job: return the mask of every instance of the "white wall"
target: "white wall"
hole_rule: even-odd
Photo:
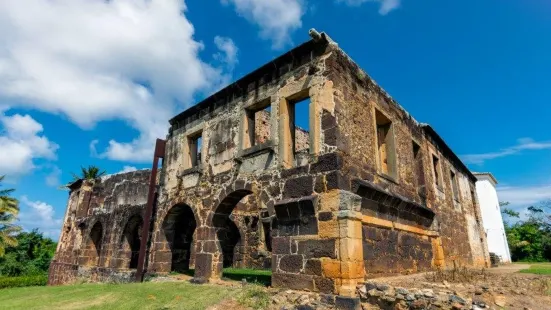
[[[488,174],[475,174],[478,180],[476,183],[476,188],[482,215],[483,225],[487,236],[487,240],[489,251],[494,253],[500,256],[502,262],[511,262],[510,254],[502,218],[501,209],[495,186],[496,184],[493,178]]]

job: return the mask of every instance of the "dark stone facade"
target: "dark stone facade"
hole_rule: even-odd
[[[149,274],[194,268],[197,283],[220,277],[223,267],[272,268],[272,285],[354,297],[357,282],[376,275],[420,271],[453,264],[476,266],[488,265],[488,256],[474,189],[476,179],[431,127],[417,122],[392,99],[333,42],[324,34],[319,38],[302,44],[170,120],[163,165],[160,172],[145,270]],[[64,229],[49,280],[53,284],[68,282],[93,267],[110,269],[112,274],[120,274],[121,270],[132,273],[130,252],[115,245],[124,236],[141,229],[133,225],[125,235],[122,229],[132,214],[142,214],[147,193],[147,171],[120,176],[136,186],[125,185],[126,190],[141,198],[130,203],[116,197],[125,193],[114,191],[109,181],[76,186],[71,194],[65,223],[71,227],[85,221],[81,236]],[[295,104],[309,98],[309,130],[298,147]],[[253,114],[268,103],[271,113],[262,120],[263,126],[269,126],[260,133]],[[97,251],[98,228],[92,231],[96,222],[102,223],[101,251]],[[98,269],[98,279],[109,277]],[[383,139],[379,128],[387,128]]]

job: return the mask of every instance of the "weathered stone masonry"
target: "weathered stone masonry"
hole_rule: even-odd
[[[486,266],[489,260],[474,188],[476,179],[430,126],[418,123],[324,34],[314,34],[313,39],[297,47],[173,118],[166,142],[166,151],[158,183],[158,190],[147,251],[146,272],[150,274],[194,268],[197,280],[220,277],[223,266],[272,268],[272,285],[352,296],[357,283],[378,275],[414,272],[453,265]],[[103,181],[91,187],[87,182],[75,185],[70,197],[65,224],[78,226],[68,230],[64,228],[50,275],[50,283],[63,283],[93,268],[101,279],[110,274],[132,271],[131,242],[127,248],[115,244],[123,235],[122,230],[131,213],[124,213],[126,201],[121,197],[117,207],[91,203],[86,217],[75,215],[73,209],[82,204],[91,188],[91,197],[101,197],[109,187]],[[142,211],[147,191],[146,171],[128,175],[116,175],[110,178],[125,177],[136,186],[133,209]],[[309,131],[295,128],[294,104],[309,98]],[[97,251],[98,228],[94,229],[95,222],[101,223],[101,251]]]

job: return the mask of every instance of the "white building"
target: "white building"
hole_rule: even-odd
[[[487,235],[488,249],[490,253],[494,253],[499,256],[502,262],[507,263],[511,262],[511,258],[502,218],[501,209],[496,189],[497,181],[494,176],[490,173],[485,172],[481,173],[473,172],[477,179],[476,188],[478,198],[481,210],[484,229]]]

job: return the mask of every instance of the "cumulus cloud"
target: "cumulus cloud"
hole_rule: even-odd
[[[337,0],[337,2],[343,2],[348,5],[353,6],[358,6],[362,4],[367,2],[378,3],[379,5],[379,12],[381,15],[385,15],[389,13],[391,11],[398,8],[400,5],[401,0]]]
[[[59,146],[42,134],[44,127],[30,116],[17,114],[9,116],[0,113],[0,149],[0,175],[6,175],[10,178],[18,177],[27,173],[35,168],[35,160],[39,159],[56,160],[56,152]]]
[[[212,56],[216,59],[224,63],[231,68],[233,68],[237,62],[238,47],[237,47],[231,38],[222,37],[217,35],[214,39],[215,44],[220,51]]]
[[[233,5],[237,13],[242,16],[250,22],[256,24],[260,29],[260,36],[264,39],[271,40],[273,49],[280,49],[291,42],[290,34],[294,31],[302,27],[302,23],[301,19],[305,12],[303,0],[220,0],[224,5]]]
[[[52,187],[56,187],[60,185],[61,184],[60,179],[62,172],[62,171],[59,167],[55,166],[54,165],[51,169],[51,172],[46,176],[45,180],[47,185]]]
[[[551,141],[545,141],[537,142],[530,138],[522,138],[517,140],[517,145],[505,148],[495,152],[482,153],[476,154],[469,154],[460,156],[466,163],[477,164],[481,165],[488,160],[509,156],[517,154],[523,151],[530,150],[540,150],[551,149]]]
[[[29,231],[33,229],[38,228],[46,236],[56,240],[58,239],[63,219],[56,216],[53,206],[41,201],[32,201],[26,196],[21,196],[20,200],[21,204],[20,203],[19,223],[24,229]]]
[[[190,105],[194,95],[204,92],[209,92],[228,82],[231,74],[225,64],[214,66],[198,56],[204,44],[194,39],[194,27],[185,16],[186,6],[184,0],[59,0],[55,1],[39,0],[0,0],[0,36],[2,40],[0,51],[0,102],[9,102],[13,105],[33,108],[48,112],[66,115],[70,120],[85,129],[93,128],[98,121],[120,119],[139,131],[140,136],[131,141],[100,141],[106,148],[100,150],[98,155],[116,160],[131,161],[148,161],[151,157],[155,139],[166,135],[169,118]],[[222,44],[222,53],[232,60],[227,44]]]

